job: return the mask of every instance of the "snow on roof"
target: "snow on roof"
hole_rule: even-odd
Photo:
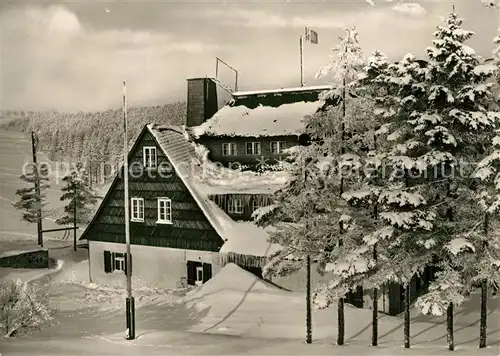
[[[262,228],[251,222],[235,222],[230,229],[226,232],[232,236],[237,236],[237,238],[230,238],[221,248],[219,252],[224,253],[232,253],[248,255],[269,257],[273,253],[281,249],[280,245],[272,244],[267,241],[268,237],[268,232],[270,232],[272,228]]]
[[[30,248],[32,249],[18,250],[14,250],[4,251],[0,253],[0,258],[12,257],[13,256],[19,255],[36,252],[41,251],[48,251],[47,249],[43,248]]]
[[[325,101],[319,98],[319,94],[323,91],[331,89],[331,85],[312,87],[284,89],[272,91],[250,92],[238,93],[230,103],[222,108],[208,120],[199,126],[190,129],[195,137],[205,136],[233,136],[250,137],[273,136],[300,135],[304,131],[305,127],[303,120],[306,116],[314,114],[325,105]]]
[[[273,107],[260,105],[253,109],[247,107],[243,105],[235,106],[227,105],[220,110],[210,119],[201,125],[192,129],[195,136],[199,137],[203,135],[214,136],[237,136],[250,137],[275,136],[298,135],[303,132],[305,126],[303,120],[308,115],[314,114],[323,104],[320,100],[313,102],[299,102],[281,105],[277,107]]]
[[[210,173],[210,169],[203,169],[204,175],[199,175],[194,178],[199,186],[207,195],[230,194],[272,194],[284,186],[289,179],[290,175],[287,171],[267,172],[260,174],[250,171],[237,171],[222,167],[216,172]]]
[[[209,198],[211,185],[206,183],[205,179],[212,177],[214,185],[217,178],[211,176],[216,165],[205,160],[203,164],[197,154],[196,146],[187,141],[182,128],[173,126],[163,126],[147,125],[148,129],[154,136],[175,170],[186,186],[201,209],[216,231],[225,242],[220,252],[232,252],[242,254],[258,256],[265,256],[276,250],[276,246],[270,246],[267,241],[268,237],[267,231],[250,222],[238,223],[233,220]],[[245,176],[251,182],[251,174],[258,177],[255,172],[248,172]],[[223,172],[230,171],[228,168],[218,167]],[[225,191],[219,186],[220,192]]]
[[[289,88],[273,89],[261,90],[249,91],[233,92],[231,96],[235,97],[253,95],[271,94],[280,93],[300,92],[309,91],[327,90],[332,89],[332,85],[319,85],[317,86],[297,87]]]

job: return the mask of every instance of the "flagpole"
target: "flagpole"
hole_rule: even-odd
[[[126,279],[127,287],[126,310],[126,322],[127,332],[126,337],[129,341],[135,339],[135,306],[134,299],[132,295],[131,266],[130,239],[129,218],[129,205],[128,158],[127,112],[126,87],[126,82],[123,80],[123,117],[124,139],[124,183],[124,199],[125,221],[125,231],[126,253]]]
[[[300,86],[303,87],[304,85],[304,68],[303,49],[303,36],[301,35],[299,40],[300,52]]]

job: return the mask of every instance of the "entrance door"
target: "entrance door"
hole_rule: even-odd
[[[187,281],[188,285],[197,285],[202,284],[209,280],[212,276],[212,268],[211,264],[207,263],[203,263],[199,261],[187,261]]]
[[[347,294],[346,299],[347,303],[359,308],[363,308],[364,301],[363,298],[363,289],[360,285],[355,291],[352,290]]]
[[[200,285],[203,284],[203,267],[201,266],[197,266],[196,269],[196,278],[195,283],[196,285]]]

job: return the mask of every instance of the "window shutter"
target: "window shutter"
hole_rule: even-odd
[[[191,261],[187,261],[187,279],[188,285],[195,285],[196,277],[196,266],[195,262]]]
[[[104,269],[105,273],[111,273],[112,271],[111,252],[109,251],[104,251]]]
[[[212,276],[212,268],[211,264],[207,263],[203,263],[203,283],[207,282]]]

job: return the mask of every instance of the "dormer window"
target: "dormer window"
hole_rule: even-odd
[[[143,147],[143,164],[145,168],[156,168],[157,166],[157,154],[156,147]]]
[[[259,200],[255,199],[254,199],[252,203],[252,211],[256,211],[258,209],[262,207],[262,206]]]
[[[244,210],[243,209],[243,203],[241,199],[237,198],[229,198],[228,202],[228,206],[227,209],[229,214],[243,214]]]
[[[237,155],[237,148],[236,143],[222,143],[222,155],[225,156],[233,156]]]
[[[261,146],[260,142],[247,142],[246,145],[246,154],[249,155],[260,155],[261,153]]]
[[[271,144],[271,153],[274,154],[283,154],[283,152],[286,148],[286,142],[282,141],[272,141]]]

